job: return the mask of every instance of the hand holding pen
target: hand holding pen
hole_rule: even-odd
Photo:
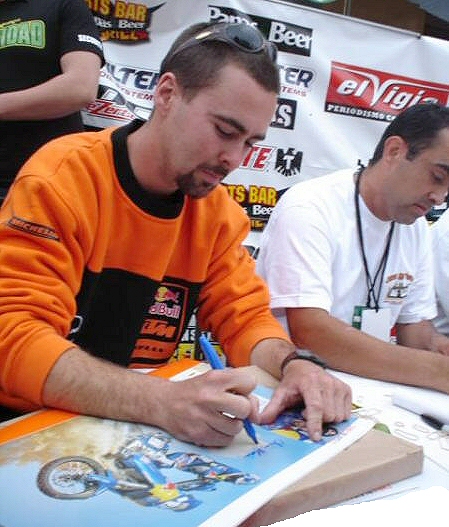
[[[224,366],[219,357],[215,349],[204,334],[199,337],[199,342],[202,350],[207,360],[213,369],[219,370],[220,369],[224,369]],[[247,434],[255,444],[258,444],[257,436],[256,435],[255,430],[251,422],[247,418],[242,421]]]

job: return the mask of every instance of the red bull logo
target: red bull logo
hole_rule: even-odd
[[[179,302],[179,292],[174,292],[165,286],[160,286],[157,291],[155,297],[156,302],[166,302],[170,301],[178,304]]]

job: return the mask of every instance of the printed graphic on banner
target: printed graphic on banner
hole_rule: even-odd
[[[286,95],[295,95],[299,97],[305,97],[310,92],[310,88],[316,77],[316,73],[310,69],[292,65],[279,65],[279,70],[281,85],[280,93]]]
[[[275,168],[277,172],[287,177],[299,175],[300,171],[303,153],[299,151],[292,147],[284,150],[280,148],[277,151]]]
[[[382,121],[391,121],[399,113],[409,107],[419,103],[434,102],[447,105],[449,100],[449,84],[441,84],[366,68],[337,62],[332,62],[331,76],[326,97],[325,108],[326,112]]]
[[[270,216],[272,211],[278,200],[278,193],[276,188],[269,186],[250,185],[247,187],[242,184],[224,184],[232,198],[243,207],[250,219],[251,226],[251,230],[258,231],[263,230]]]
[[[302,157],[302,152],[293,147],[288,147],[284,148],[261,144],[254,144],[243,160],[240,166],[241,169],[249,169],[253,171],[269,173],[274,170],[283,176],[290,177],[295,175],[299,175],[301,167]]]
[[[111,40],[126,44],[132,44],[150,41],[150,26],[152,14],[163,5],[165,2],[153,7],[149,7],[143,3],[138,3],[119,0],[86,0],[87,5],[92,11],[96,25],[100,31],[102,41],[107,41]]]
[[[105,127],[115,124],[123,124],[137,118],[147,120],[151,113],[153,106],[154,90],[159,76],[158,72],[119,64],[106,63],[100,73],[100,78],[98,92],[96,100],[86,106],[85,123],[92,126]]]
[[[278,98],[277,105],[273,119],[270,125],[272,127],[285,129],[289,130],[293,130],[295,123],[297,108],[297,101],[289,99],[282,98]]]
[[[252,185],[246,186],[242,184],[223,184],[227,189],[230,196],[243,207],[249,217],[252,231],[260,232],[264,229],[276,204],[286,189],[279,190],[271,186],[266,186]]]
[[[275,44],[279,51],[306,56],[311,56],[312,38],[313,29],[296,25],[285,21],[281,21],[245,13],[235,9],[228,7],[213,5],[209,5],[209,17],[211,21],[218,22],[243,22],[257,27],[267,39]]]
[[[301,168],[303,152],[293,147],[277,147],[261,144],[256,144],[249,151],[239,168],[249,170],[254,173],[269,177],[275,173],[288,178],[299,175]],[[273,185],[246,185],[242,183],[223,183],[232,199],[244,208],[251,222],[251,231],[262,231],[267,223],[272,211],[280,196],[285,190],[278,191]]]

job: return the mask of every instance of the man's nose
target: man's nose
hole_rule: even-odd
[[[239,167],[248,149],[247,145],[241,145],[239,142],[234,144],[230,145],[223,149],[219,157],[220,163],[224,165],[229,172]]]
[[[431,200],[434,205],[439,205],[443,204],[446,200],[447,199],[448,191],[446,190],[437,190],[439,191],[434,191],[430,192],[429,196],[430,202]]]

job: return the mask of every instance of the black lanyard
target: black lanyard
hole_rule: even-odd
[[[367,296],[366,307],[371,308],[375,308],[377,312],[379,309],[379,302],[381,290],[392,238],[395,222],[391,222],[389,232],[387,237],[386,244],[383,255],[373,279],[369,271],[367,259],[365,251],[362,228],[359,199],[360,191],[359,193],[360,178],[364,168],[362,164],[356,173],[355,192],[355,203],[357,227],[359,241],[364,267],[368,292]],[[380,277],[377,293],[375,289],[376,283]]]

